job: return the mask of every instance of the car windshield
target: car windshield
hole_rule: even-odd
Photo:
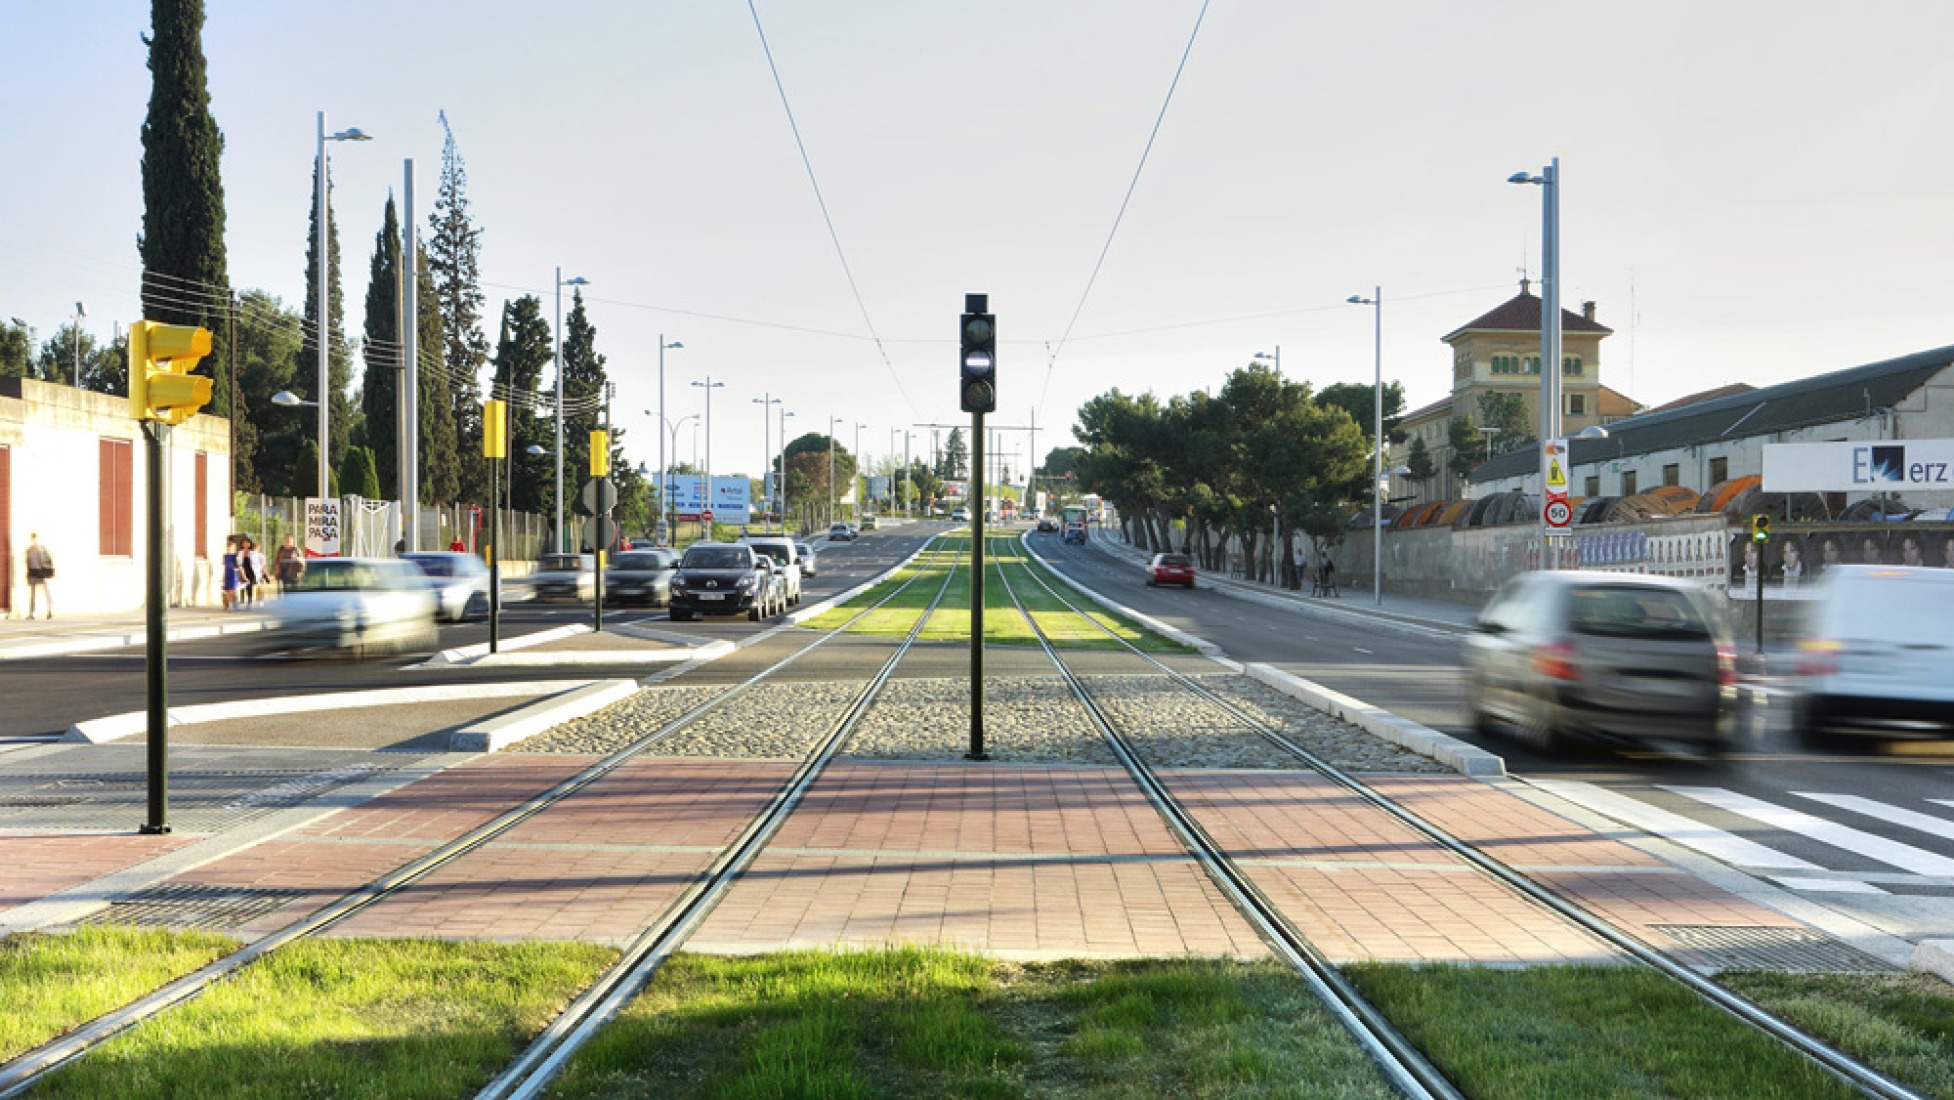
[[[407,579],[401,571],[387,563],[380,563],[364,561],[323,559],[311,562],[298,583],[298,589],[306,591],[386,590],[405,588]]]
[[[541,559],[539,565],[539,571],[550,572],[568,572],[581,571],[584,565],[584,561],[580,555],[563,554],[544,554]]]
[[[454,575],[453,559],[433,556],[427,557],[414,556],[407,559],[415,564],[427,575],[433,577],[449,577]]]
[[[747,550],[740,548],[724,547],[702,548],[695,547],[686,552],[682,565],[684,569],[752,569],[752,561]]]
[[[1834,628],[1842,638],[1908,641],[1923,639],[1941,640],[1946,635],[1948,622],[1954,619],[1954,584],[1945,583],[1939,576],[1919,577],[1897,570],[1877,570],[1860,579],[1842,594],[1846,597],[1833,603]]]
[[[1160,565],[1174,567],[1188,567],[1192,565],[1191,559],[1183,555],[1163,555],[1160,559]]]
[[[756,551],[784,564],[788,561],[786,547],[775,544],[755,544],[752,548]]]
[[[624,571],[653,571],[664,567],[666,563],[664,556],[656,553],[620,553],[611,560],[614,569]]]
[[[1588,636],[1700,639],[1709,638],[1709,629],[1687,595],[1675,590],[1624,586],[1595,586],[1576,589],[1570,593],[1569,627],[1572,632]]]

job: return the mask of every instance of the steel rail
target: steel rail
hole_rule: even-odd
[[[1675,980],[1730,1015],[1782,1042],[1865,1095],[1887,1100],[1928,1100],[1926,1095],[1835,1048],[1744,997],[1713,982],[1671,958],[1630,931],[1601,918],[1455,836],[1302,747],[1187,676],[1164,664],[1087,615],[1109,636],[1182,686],[1265,738],[1288,751],[1334,783],[1532,901],[1639,962]],[[1027,573],[1055,599],[1077,612],[1077,605],[1027,568]],[[1049,569],[1040,557],[1024,546],[1024,555]]]
[[[19,1095],[48,1073],[134,1025],[193,998],[217,982],[290,943],[318,933],[383,900],[486,844],[601,779],[716,707],[758,685],[836,637],[849,626],[896,598],[925,575],[927,566],[918,566],[907,580],[833,631],[816,636],[809,644],[694,707],[661,727],[409,864],[352,891],[265,937],[0,1065],[0,1100]],[[941,545],[929,549],[932,562],[946,551]]]

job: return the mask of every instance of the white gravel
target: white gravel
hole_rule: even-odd
[[[1083,679],[1098,704],[1150,765],[1164,768],[1299,769],[1301,760],[1162,676],[1096,676]],[[848,682],[762,684],[715,706],[650,750],[658,756],[800,759],[839,721],[860,688]],[[1057,676],[987,677],[984,703],[986,751],[995,760],[1016,763],[1117,766],[1117,759]],[[969,699],[966,679],[891,680],[841,752],[854,759],[960,760],[969,748]],[[1223,674],[1196,678],[1207,688],[1308,751],[1347,771],[1449,773],[1443,764],[1387,742],[1242,676]],[[724,688],[660,686],[522,743],[511,751],[604,754],[642,738],[723,692]]]

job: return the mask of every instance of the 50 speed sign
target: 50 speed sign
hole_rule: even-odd
[[[1547,503],[1544,510],[1544,519],[1549,526],[1559,528],[1567,526],[1571,519],[1571,508],[1565,499],[1556,499]]]

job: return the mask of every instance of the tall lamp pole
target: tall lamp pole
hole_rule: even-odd
[[[716,381],[709,375],[703,380],[694,380],[690,385],[705,389],[705,414],[704,421],[706,432],[704,460],[704,496],[702,505],[701,524],[702,537],[711,539],[711,527],[705,519],[705,513],[711,512],[713,503],[711,433],[711,394],[713,389],[724,388],[725,383]]]
[[[850,483],[857,493],[856,514],[858,521],[862,514],[865,501],[864,487],[862,481],[862,454],[860,446],[860,432],[866,425],[856,421],[854,428],[854,456],[855,471]]]
[[[787,500],[785,490],[785,468],[784,453],[786,442],[786,419],[797,414],[784,408],[779,412],[780,424],[777,458],[778,479],[776,483],[777,506],[781,521],[782,534],[786,533],[786,524]]]
[[[326,141],[367,141],[371,138],[355,127],[328,135],[326,131],[326,113],[320,110],[317,115],[317,149],[315,161],[316,218],[315,237],[315,296],[317,307],[315,338],[317,349],[317,440],[318,454],[317,497],[324,498],[329,495],[329,410],[330,406],[329,349],[330,342],[328,284],[330,265],[327,230],[329,219],[328,173],[325,145]]]
[[[834,431],[836,426],[841,418],[830,416],[828,427],[828,475],[829,501],[828,518],[831,525],[835,522],[835,512],[836,508],[834,488],[835,484],[834,463]]]
[[[782,399],[773,397],[769,391],[763,397],[753,398],[752,402],[762,404],[763,438],[763,454],[765,462],[771,468],[773,451],[770,440],[771,420],[771,405],[780,404]],[[764,504],[771,511],[772,493],[770,491]]]
[[[1281,374],[1280,359],[1280,345],[1275,345],[1274,353],[1255,353],[1251,359],[1255,361],[1271,361],[1277,373]]]
[[[665,436],[660,434],[660,459],[659,463],[661,483],[659,490],[660,507],[658,540],[661,545],[669,545],[670,539],[668,498],[670,486],[669,468],[665,446]],[[664,371],[664,352],[668,349],[682,349],[684,345],[679,341],[667,342],[662,332],[659,337],[658,359],[659,419],[661,425],[666,425]],[[674,430],[671,450],[676,450]]]
[[[1353,294],[1346,300],[1352,304],[1368,305],[1373,308],[1374,318],[1374,471],[1373,484],[1375,488],[1372,510],[1374,539],[1372,591],[1375,605],[1381,605],[1381,575],[1383,486],[1384,482],[1383,465],[1385,442],[1382,427],[1381,342],[1381,286],[1374,287],[1373,296],[1367,298]]]
[[[564,383],[562,353],[562,326],[561,289],[565,286],[581,287],[588,284],[588,280],[580,276],[563,279],[560,266],[555,269],[554,287],[555,310],[554,341],[555,390],[555,544],[555,552],[569,552],[564,537],[563,459],[564,451]]]
[[[1558,156],[1536,175],[1518,171],[1508,178],[1508,183],[1536,185],[1542,187],[1543,207],[1542,254],[1541,357],[1540,471],[1541,477],[1541,569],[1554,568],[1551,555],[1552,529],[1546,520],[1545,505],[1550,463],[1549,444],[1560,437],[1561,322],[1558,224],[1559,198]]]

